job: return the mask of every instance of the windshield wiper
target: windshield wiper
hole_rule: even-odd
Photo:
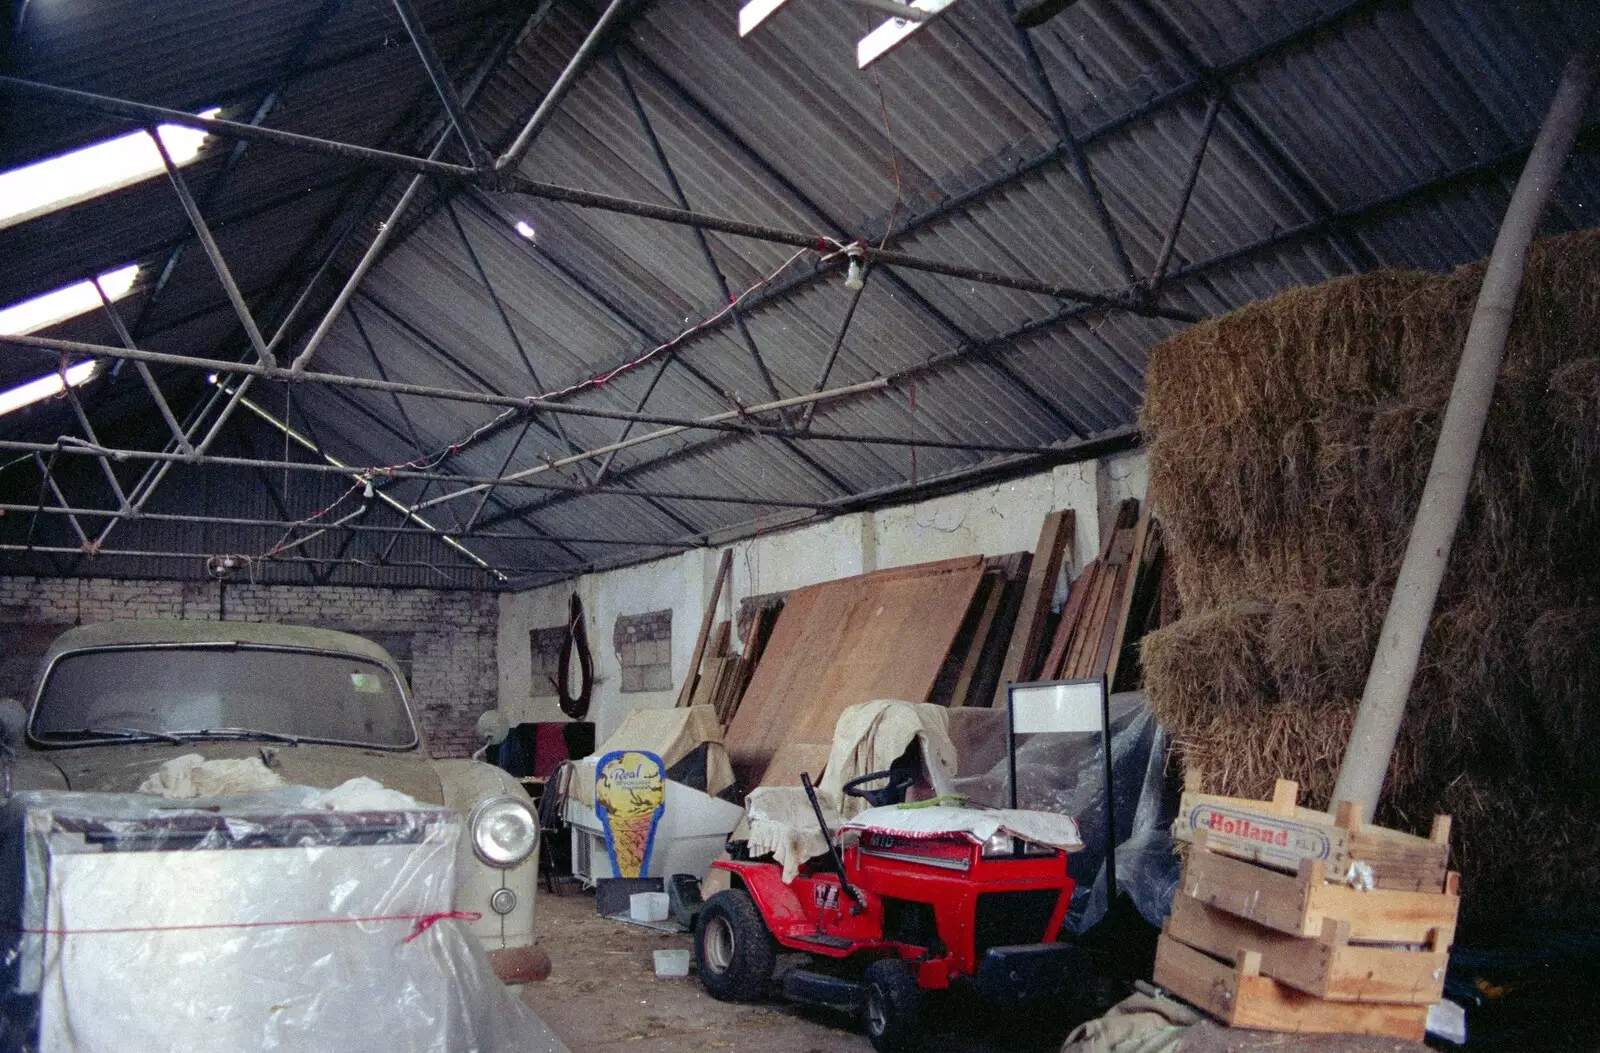
[[[280,742],[298,746],[301,740],[298,736],[262,730],[231,727],[188,732],[180,732],[170,736],[176,741],[186,741],[207,738],[221,738],[243,740],[258,740]]]
[[[172,733],[127,727],[87,727],[75,729],[53,729],[43,730],[38,733],[42,736],[72,735],[108,737],[127,740],[138,739],[157,739],[180,745],[184,744],[184,739]]]

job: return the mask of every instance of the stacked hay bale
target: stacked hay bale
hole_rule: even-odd
[[[1384,271],[1288,292],[1188,330],[1152,351],[1142,420],[1150,459],[1150,496],[1165,524],[1185,616],[1145,640],[1146,691],[1208,791],[1264,799],[1279,776],[1298,780],[1316,807],[1327,805],[1410,531],[1483,272],[1481,263],[1445,276]],[[1600,232],[1588,231],[1538,242],[1531,255],[1491,415],[1377,819],[1389,826],[1423,831],[1436,811],[1452,813],[1469,904],[1565,905],[1600,892],[1600,845],[1588,834],[1600,803],[1600,475]]]

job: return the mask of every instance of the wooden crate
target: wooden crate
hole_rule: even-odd
[[[1293,875],[1210,850],[1209,830],[1198,829],[1185,864],[1179,892],[1231,914],[1281,932],[1300,937],[1321,937],[1326,920],[1347,925],[1347,940],[1418,945],[1446,950],[1452,942],[1459,906],[1456,874],[1447,874],[1444,892],[1420,892],[1385,889],[1362,890],[1342,883],[1330,884],[1325,861],[1305,859]]]
[[[1252,953],[1259,956],[1259,973],[1321,1000],[1431,1004],[1440,1001],[1449,954],[1442,945],[1416,951],[1392,945],[1352,945],[1346,923],[1325,918],[1323,932],[1317,937],[1293,936],[1246,921],[1186,895],[1176,895],[1166,931],[1172,939],[1233,964]]]
[[[1175,839],[1191,843],[1199,831],[1205,830],[1212,851],[1295,873],[1306,859],[1325,863],[1328,873],[1341,879],[1354,861],[1370,865],[1378,889],[1436,893],[1444,891],[1448,873],[1450,818],[1437,816],[1428,839],[1362,822],[1355,808],[1344,802],[1334,816],[1297,806],[1298,784],[1279,779],[1272,801],[1264,801],[1185,792],[1173,831]]]
[[[1368,1002],[1343,1002],[1318,999],[1260,974],[1261,955],[1251,950],[1231,966],[1164,934],[1159,940],[1154,982],[1231,1026],[1286,1032],[1376,1035],[1420,1041],[1425,1036],[1428,1007],[1424,1005]]]

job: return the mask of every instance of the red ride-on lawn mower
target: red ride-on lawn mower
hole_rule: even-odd
[[[1059,1005],[1083,968],[1079,948],[1056,941],[1075,886],[1067,871],[1067,852],[1082,847],[1073,820],[1053,813],[903,801],[917,773],[899,767],[850,780],[843,792],[873,805],[842,825],[835,841],[808,776],[801,779],[828,848],[787,883],[777,862],[735,858],[713,864],[731,874],[732,887],[709,898],[696,920],[696,948],[700,980],[708,994],[725,1001],[755,1001],[768,995],[780,949],[811,954],[810,967],[789,969],[780,980],[786,998],[861,1014],[869,1038],[878,1051],[909,1049],[922,1028],[926,1000],[936,993],[961,988],[999,1006]]]

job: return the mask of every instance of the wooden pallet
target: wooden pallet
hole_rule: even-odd
[[[1449,952],[1443,946],[1415,950],[1389,945],[1350,944],[1348,924],[1325,918],[1321,935],[1312,938],[1293,936],[1249,922],[1182,894],[1175,897],[1166,932],[1171,938],[1231,964],[1252,953],[1259,956],[1259,973],[1297,990],[1324,1000],[1432,1005],[1441,999]]]
[[[1295,873],[1306,860],[1323,861],[1329,874],[1341,879],[1354,861],[1369,865],[1379,890],[1443,893],[1448,875],[1450,817],[1437,816],[1428,839],[1362,822],[1356,809],[1345,801],[1334,816],[1295,805],[1299,788],[1293,781],[1279,780],[1272,800],[1264,801],[1185,792],[1173,832],[1178,841],[1193,842],[1198,831],[1205,830],[1211,851]]]
[[[1459,906],[1457,875],[1448,873],[1444,892],[1425,892],[1385,889],[1362,890],[1342,883],[1330,884],[1326,861],[1303,859],[1296,874],[1289,874],[1211,850],[1208,829],[1195,830],[1181,880],[1179,892],[1265,927],[1296,936],[1315,937],[1322,935],[1325,921],[1345,923],[1349,940],[1420,945],[1447,949],[1453,938]]]
[[[1159,939],[1154,982],[1231,1026],[1284,1032],[1361,1034],[1420,1040],[1425,1036],[1428,1007],[1424,1005],[1372,1002],[1343,1002],[1318,999],[1261,974],[1262,954],[1249,950],[1233,965],[1220,961],[1165,934]]]

